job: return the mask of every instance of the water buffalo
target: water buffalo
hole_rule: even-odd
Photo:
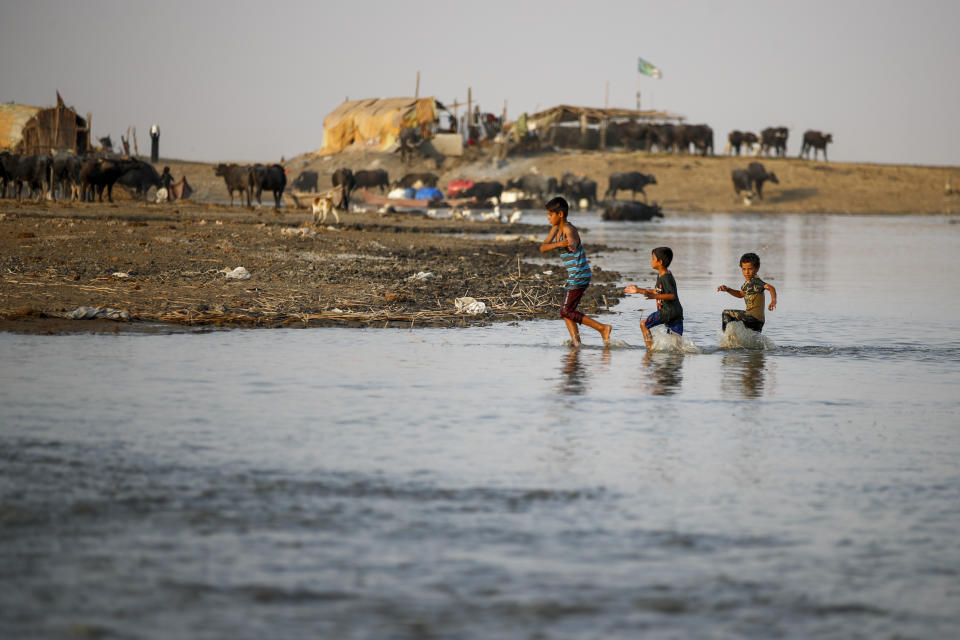
[[[84,161],[80,171],[81,193],[81,199],[94,201],[94,194],[101,203],[104,189],[106,189],[109,202],[113,203],[112,196],[112,190],[115,183],[129,170],[135,167],[138,161],[121,158],[111,158],[103,159],[89,158]]]
[[[625,173],[614,173],[609,176],[609,185],[604,196],[605,198],[610,197],[615,200],[618,190],[631,190],[633,200],[636,193],[638,191],[643,195],[645,203],[648,199],[643,187],[649,184],[657,184],[655,177],[651,174],[644,174],[640,172],[627,172]]]
[[[9,186],[14,180],[16,173],[16,169],[19,162],[19,155],[10,153],[9,151],[2,151],[0,154],[0,197],[4,198],[8,197]]]
[[[302,171],[291,184],[291,186],[294,190],[306,192],[315,192],[319,191],[318,184],[319,173],[315,171]]]
[[[332,186],[335,188],[340,188],[341,193],[338,207],[343,210],[349,210],[349,199],[352,192],[356,186],[356,182],[352,171],[347,168],[339,168],[332,175]],[[335,200],[334,204],[338,204]]]
[[[625,201],[621,202],[616,202],[605,207],[601,214],[601,218],[605,220],[632,221],[648,221],[655,217],[663,217],[660,206],[656,203],[652,205],[636,202]]]
[[[359,170],[353,173],[357,187],[362,187],[371,188],[378,187],[382,193],[389,188],[389,177],[387,171],[382,169],[374,170]]]
[[[679,149],[689,153],[691,144],[695,151],[704,156],[713,155],[714,149],[714,134],[712,128],[704,124],[698,125],[683,125],[677,128],[677,137],[676,144]]]
[[[408,173],[395,183],[394,187],[403,188],[409,188],[436,187],[439,179],[438,176],[432,173],[425,173]]]
[[[46,154],[37,154],[28,156],[20,155],[14,167],[13,177],[16,200],[20,201],[24,183],[28,186],[29,194],[35,197],[39,202],[48,190],[52,192],[53,176],[53,158]]]
[[[506,186],[507,189],[517,189],[523,192],[529,197],[535,196],[544,201],[551,195],[557,193],[559,189],[558,180],[554,178],[546,176],[529,174],[520,177],[520,178],[508,180]]]
[[[272,191],[275,201],[275,210],[279,210],[282,199],[282,195],[286,185],[286,173],[284,167],[278,164],[267,165],[255,164],[251,171],[251,187],[256,190],[256,197],[259,205],[263,205],[261,197],[263,190]]]
[[[503,186],[500,182],[492,181],[477,182],[473,185],[459,192],[458,197],[475,199],[477,202],[482,203],[492,198],[496,198],[498,203],[503,191]]]
[[[806,156],[809,160],[810,151],[813,150],[813,159],[816,160],[817,156],[817,150],[822,150],[825,163],[827,160],[827,144],[833,142],[832,138],[832,134],[824,134],[819,131],[809,130],[804,133],[800,157]]]
[[[786,155],[786,151],[788,136],[788,129],[785,127],[768,127],[762,131],[760,136],[761,148],[761,153],[765,155],[769,155],[771,151],[777,156],[782,157]]]
[[[746,153],[752,152],[754,146],[759,140],[755,133],[748,132],[744,132],[737,130],[733,130],[728,135],[728,143],[726,149],[727,152],[732,155],[734,154],[740,156],[742,147],[746,147]]]
[[[582,200],[587,200],[589,208],[597,202],[597,182],[583,176],[577,176],[569,172],[564,172],[559,185],[559,191],[569,200],[578,204]]]
[[[651,151],[655,146],[661,151],[673,151],[676,143],[676,126],[668,123],[660,124],[650,125],[649,135]]]
[[[139,160],[131,160],[127,168],[121,176],[117,179],[117,183],[129,189],[138,199],[145,200],[148,192],[151,187],[160,188],[162,183],[160,175],[152,165],[146,162]]]
[[[81,195],[81,185],[80,174],[83,164],[83,160],[79,157],[73,154],[60,154],[54,157],[53,164],[53,177],[54,185],[60,188],[61,197],[68,198],[71,200],[78,200]]]
[[[773,172],[767,172],[764,166],[758,162],[753,162],[748,165],[748,173],[753,186],[753,190],[759,199],[763,199],[762,191],[764,182],[768,181],[779,184],[779,180]]]
[[[751,198],[755,195],[753,189],[751,178],[749,172],[745,169],[740,168],[732,171],[731,176],[736,196],[744,195],[749,198]]]
[[[241,203],[244,193],[246,196],[246,204],[249,208],[251,205],[252,180],[251,167],[245,165],[229,164],[220,163],[214,169],[215,175],[223,177],[230,196],[230,205],[233,206],[233,192],[237,191],[241,198]]]

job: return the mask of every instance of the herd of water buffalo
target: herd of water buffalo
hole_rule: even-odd
[[[143,200],[151,187],[170,187],[171,178],[167,169],[161,176],[150,163],[134,158],[98,157],[80,157],[70,154],[20,155],[3,150],[0,154],[0,196],[21,199],[25,187],[29,196],[41,199],[47,194],[53,198],[102,202],[104,190],[111,203],[113,186],[118,183]],[[448,186],[447,198],[501,201],[505,190],[515,192],[519,197],[543,201],[553,195],[563,195],[573,202],[592,207],[598,203],[598,183],[592,179],[567,172],[559,179],[541,175],[525,175],[503,183],[496,181],[465,181],[455,191]],[[628,123],[619,126],[621,139],[646,149],[697,150],[704,154],[713,153],[713,131],[708,125],[650,125]],[[263,190],[271,191],[278,209],[287,184],[286,171],[280,164],[262,165],[218,164],[213,171],[223,178],[233,206],[234,191],[251,207],[253,196],[260,204]],[[409,173],[392,183],[384,169],[352,171],[343,167],[333,173],[332,182],[338,207],[348,209],[352,193],[358,188],[379,189],[436,187],[440,177],[431,173]],[[730,131],[726,153],[740,155],[743,150],[754,155],[785,156],[789,130],[784,127],[769,127],[758,136],[750,132]],[[777,177],[758,162],[753,162],[745,169],[734,169],[731,175],[735,193],[739,196],[762,198],[763,184],[768,181],[778,183]],[[654,176],[635,171],[611,174],[604,198],[616,200],[619,191],[630,191],[634,201],[638,191],[646,201],[645,186],[656,183]],[[799,156],[816,158],[819,150],[827,160],[826,149],[833,136],[817,131],[806,131]],[[292,183],[293,191],[318,192],[319,173],[315,171],[302,171]]]
[[[111,203],[114,184],[119,184],[135,192],[139,198],[144,198],[151,187],[170,186],[164,180],[173,181],[168,172],[161,176],[152,165],[141,160],[130,158],[106,158],[82,157],[71,154],[51,154],[22,155],[4,151],[0,153],[0,189],[3,197],[14,196],[19,202],[26,188],[28,196],[39,200],[48,195],[52,198],[87,201],[102,200],[104,191]]]

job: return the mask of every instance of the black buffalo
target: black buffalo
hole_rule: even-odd
[[[297,176],[291,184],[291,187],[295,190],[305,192],[316,192],[319,190],[318,185],[319,174],[315,171],[303,171]]]
[[[432,173],[423,173],[408,173],[395,183],[395,186],[401,188],[411,188],[436,187],[439,180],[438,176]]]
[[[698,152],[704,156],[713,154],[714,148],[714,144],[713,140],[714,136],[712,128],[704,124],[697,125],[680,125],[675,128],[675,147],[677,150],[689,153],[692,145],[695,153]]]
[[[230,196],[230,203],[233,207],[233,192],[237,190],[243,202],[243,195],[246,195],[246,206],[251,207],[252,178],[250,166],[233,164],[226,164],[220,163],[214,169],[215,175],[223,177]]]
[[[732,171],[731,176],[735,193],[738,197],[744,194],[752,198],[754,194],[750,173],[745,169],[740,168]]]
[[[544,201],[549,196],[559,191],[558,179],[546,176],[529,174],[520,177],[520,178],[508,180],[506,186],[507,189],[518,189],[528,196],[535,196]]]
[[[597,182],[586,177],[582,176],[577,176],[569,172],[565,172],[560,180],[559,190],[567,199],[578,205],[580,201],[586,199],[588,203],[588,207],[592,207],[597,201]]]
[[[762,131],[760,136],[761,152],[765,155],[769,155],[772,151],[775,156],[782,157],[786,155],[787,142],[789,133],[787,127],[768,127]]]
[[[117,179],[117,183],[125,187],[139,199],[145,200],[148,192],[151,187],[159,188],[162,184],[161,176],[151,164],[140,160],[131,160],[123,174]]]
[[[754,190],[758,198],[763,199],[762,191],[764,182],[768,181],[779,184],[777,176],[772,172],[767,172],[764,166],[758,162],[753,162],[748,165],[747,170]]]
[[[504,187],[500,182],[492,181],[478,182],[468,188],[458,192],[458,197],[475,199],[477,202],[482,203],[492,198],[496,198],[498,203]]]
[[[659,205],[655,203],[651,205],[644,203],[624,201],[613,203],[605,207],[601,214],[601,218],[605,220],[632,221],[645,221],[650,220],[655,217],[663,217],[661,209]]]
[[[753,146],[759,141],[757,135],[751,132],[744,132],[737,130],[733,130],[728,135],[728,145],[727,150],[733,154],[740,155],[742,147],[746,147],[745,152],[749,153],[753,150]]]
[[[382,169],[377,169],[373,170],[359,170],[353,173],[357,187],[373,188],[378,187],[382,192],[389,188],[389,177],[387,171]]]
[[[813,152],[813,159],[816,160],[817,154],[817,150],[822,150],[825,162],[827,159],[827,144],[833,142],[832,138],[832,134],[824,134],[819,131],[809,130],[804,133],[800,157],[809,157],[811,149]]]
[[[83,160],[78,156],[71,154],[61,154],[54,157],[53,164],[53,170],[54,192],[59,186],[61,197],[77,200],[81,197],[81,185],[80,174],[83,164]]]
[[[635,199],[637,190],[643,195],[645,203],[648,199],[643,187],[649,184],[657,184],[655,177],[651,174],[646,174],[639,172],[627,172],[625,173],[614,173],[609,176],[609,185],[604,195],[605,198],[610,197],[615,200],[618,190],[630,190],[632,193],[632,199]]]
[[[352,192],[356,188],[356,183],[353,172],[348,168],[339,168],[332,175],[332,185],[335,189],[340,187],[340,204],[338,208],[345,210],[349,210],[349,199]]]
[[[279,210],[282,199],[282,195],[286,185],[286,172],[283,166],[278,164],[266,165],[257,164],[253,166],[250,174],[251,178],[251,188],[255,189],[258,205],[262,205],[261,195],[264,190],[272,192],[275,200],[275,210]]]
[[[86,201],[93,201],[95,196],[101,203],[104,189],[107,193],[109,202],[113,202],[112,197],[112,190],[115,183],[129,170],[136,167],[138,161],[122,158],[109,158],[103,159],[89,158],[84,161],[80,171],[81,198]]]
[[[9,186],[14,181],[17,170],[17,166],[19,162],[19,155],[10,153],[9,151],[2,151],[0,154],[0,197],[4,198],[8,197]]]
[[[16,199],[21,200],[23,185],[27,185],[29,194],[40,201],[48,191],[52,192],[53,176],[53,158],[46,154],[37,154],[35,155],[21,155],[17,157],[17,162],[11,166],[14,170],[12,177]]]
[[[677,128],[674,124],[665,123],[661,124],[650,125],[649,132],[649,147],[651,151],[655,147],[661,151],[674,151],[677,139]]]

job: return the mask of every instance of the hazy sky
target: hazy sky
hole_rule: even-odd
[[[52,107],[56,90],[81,114],[92,112],[94,137],[111,134],[116,143],[129,126],[136,126],[141,153],[148,149],[150,124],[160,125],[162,156],[209,161],[274,161],[321,147],[324,117],[346,98],[413,96],[417,70],[421,72],[420,96],[433,95],[443,102],[466,99],[468,86],[483,110],[500,113],[507,100],[509,118],[562,103],[602,107],[608,81],[610,106],[633,107],[639,84],[644,108],[665,109],[714,128],[718,153],[731,129],[753,130],[782,125],[791,127],[789,153],[796,156],[804,129],[832,132],[831,160],[960,166],[960,35],[960,2],[830,1],[540,2],[428,2],[218,1],[0,0],[0,101]],[[662,68],[663,79],[636,78],[638,55]]]

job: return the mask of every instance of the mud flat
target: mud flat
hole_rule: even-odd
[[[315,226],[304,211],[281,209],[282,213],[199,203],[157,205],[126,201],[110,204],[1,203],[0,222],[0,330],[44,333],[104,331],[163,331],[220,327],[386,326],[448,326],[557,316],[564,275],[558,265],[529,264],[524,259],[539,256],[537,237],[546,233],[546,225],[489,223],[432,219],[412,213],[342,213],[340,226]],[[597,270],[595,283],[582,303],[584,310],[595,314],[620,297],[613,284],[618,275]],[[71,320],[64,317],[81,307],[116,310],[126,321],[102,319]],[[484,303],[488,312],[472,316],[456,310],[456,298],[471,297]],[[242,266],[250,277],[238,280],[227,276]],[[586,244],[594,254],[604,248]]]

